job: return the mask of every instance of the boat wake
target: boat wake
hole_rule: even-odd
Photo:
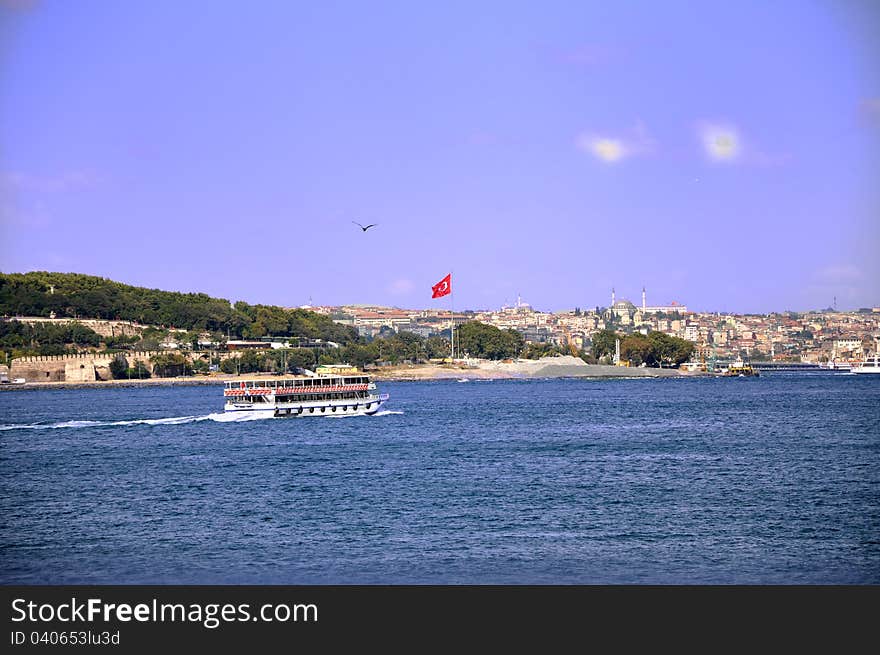
[[[192,416],[114,421],[75,420],[52,423],[40,423],[0,425],[0,431],[31,429],[35,430],[75,428],[112,427],[130,425],[177,425],[205,421],[211,421],[224,423],[229,422],[242,422],[274,418],[270,412],[258,411],[251,412],[243,411],[230,413],[221,412],[200,416]]]
[[[113,427],[131,425],[180,425],[190,423],[206,421],[212,421],[220,423],[235,423],[269,419],[274,418],[271,412],[263,411],[239,411],[235,412],[220,412],[199,416],[191,416],[113,421],[74,420],[52,423],[8,424],[0,426],[0,431],[21,430],[37,430],[75,428],[90,428]],[[381,410],[371,416],[401,415],[403,411]],[[336,418],[345,418],[345,416],[333,417]]]

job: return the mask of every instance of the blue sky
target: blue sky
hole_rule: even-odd
[[[704,311],[762,312],[822,308],[880,306],[880,73],[880,5],[872,1],[704,2],[407,2],[249,3],[0,0],[0,271],[50,270],[88,273],[138,285],[282,305],[367,303],[415,307],[448,306],[448,299],[431,300],[431,286],[452,270],[455,308],[492,308],[521,297],[542,311],[609,304],[610,288],[637,302],[644,283],[650,303],[680,302]],[[364,234],[352,221],[379,224]]]

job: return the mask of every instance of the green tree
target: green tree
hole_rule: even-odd
[[[648,336],[648,341],[651,346],[651,351],[647,363],[651,366],[658,366],[662,368],[664,364],[671,365],[674,363],[676,349],[675,338],[662,332],[651,332]]]
[[[305,348],[294,348],[286,351],[287,355],[286,361],[287,361],[288,370],[293,370],[296,368],[314,369],[317,362],[317,355],[315,349]]]
[[[319,365],[334,364],[342,362],[341,358],[339,354],[336,349],[328,349],[321,352],[319,356],[318,361]]]
[[[598,359],[590,353],[586,351],[581,351],[580,356],[585,362],[585,363],[593,365],[598,364]]]
[[[256,323],[262,326],[264,335],[285,335],[289,334],[288,326],[289,320],[286,312],[282,308],[274,306],[258,306],[256,314]]]
[[[129,378],[146,379],[151,377],[150,370],[144,362],[140,360],[136,360],[133,367],[129,369],[128,374]]]
[[[476,321],[470,321],[463,324],[456,329],[457,352],[466,353],[473,357],[488,358],[493,360],[518,357],[524,346],[524,340],[521,334],[512,330],[501,330],[496,327]]]
[[[119,355],[112,360],[109,366],[110,372],[114,379],[122,379],[127,377],[129,368],[127,360],[124,356]]]
[[[207,373],[209,370],[209,361],[199,358],[194,361],[192,365],[193,372],[201,373]]]
[[[109,350],[118,349],[124,349],[129,347],[140,340],[139,336],[131,335],[129,336],[121,335],[120,336],[104,337],[103,340],[105,348]]]
[[[378,358],[378,350],[375,344],[364,345],[355,344],[345,347],[344,356],[345,360],[353,365],[363,369],[367,366],[374,363]]]
[[[651,367],[676,366],[689,359],[693,353],[695,347],[692,342],[660,332],[652,332],[647,336],[639,333],[628,335],[621,341],[621,357],[636,365],[644,364]]]
[[[154,372],[160,377],[174,377],[184,375],[188,375],[192,373],[192,369],[188,361],[185,356],[179,353],[161,353],[150,357]]]
[[[622,339],[620,347],[621,359],[626,360],[635,366],[639,366],[643,363],[647,364],[652,362],[652,346],[648,337],[640,333],[635,333],[626,336]]]
[[[252,350],[245,350],[238,359],[239,371],[243,373],[247,373],[267,371],[269,368],[266,355],[258,351]]]
[[[425,339],[424,344],[425,355],[430,359],[441,359],[449,356],[450,352],[450,344],[449,340],[440,336],[432,336]]]
[[[375,344],[377,358],[380,350],[384,361],[396,363],[402,360],[415,362],[420,361],[427,355],[423,339],[414,333],[402,331],[398,333],[389,332],[387,337],[374,339],[373,344]]]
[[[593,334],[591,342],[592,342],[591,351],[594,358],[598,359],[604,356],[613,356],[616,351],[616,341],[618,337],[617,333],[611,330],[606,329],[597,332]]]

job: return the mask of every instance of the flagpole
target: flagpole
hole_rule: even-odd
[[[451,319],[452,319],[451,336],[451,355],[452,363],[454,364],[455,349],[454,336],[455,323],[454,310],[454,286],[452,286],[450,294],[451,310],[452,314]],[[450,271],[450,284],[452,284],[452,275],[455,271]]]

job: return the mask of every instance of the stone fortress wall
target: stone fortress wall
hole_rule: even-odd
[[[130,368],[139,359],[152,374],[153,368],[150,358],[156,355],[175,353],[183,354],[192,362],[198,359],[209,361],[213,358],[224,359],[241,356],[241,351],[196,351],[170,349],[162,351],[125,351],[118,353],[90,353],[70,355],[34,356],[15,358],[10,362],[8,378],[23,378],[29,382],[84,382],[112,379],[109,367],[113,359],[119,355],[125,356]],[[62,325],[76,323],[89,328],[104,337],[139,336],[148,326],[128,321],[95,319],[22,317],[0,317],[0,321],[15,321],[32,325]]]
[[[33,356],[11,359],[9,377],[13,378],[17,377],[24,378],[29,382],[50,382],[54,381],[83,382],[112,379],[109,368],[112,359],[120,355],[124,356],[131,368],[139,359],[152,374],[153,368],[150,358],[156,355],[176,353],[182,354],[191,362],[200,359],[210,362],[213,357],[223,359],[240,356],[240,352],[198,351],[194,352],[171,350],[162,351],[125,351],[118,353],[90,353],[74,355]]]
[[[75,355],[33,356],[13,359],[10,364],[9,378],[19,377],[31,382],[41,382],[58,381],[79,382],[111,379],[109,368],[110,363],[117,355],[113,353],[88,353]],[[104,337],[139,336],[147,326],[128,321],[96,319],[26,317],[12,316],[0,318],[5,321],[16,321],[30,325],[56,325],[79,324],[90,329]],[[148,351],[130,352],[120,352],[127,360],[130,367],[139,359],[152,372],[151,357],[158,354],[165,354],[178,351]],[[191,359],[204,355],[185,353]]]
[[[20,317],[13,316],[0,319],[7,321],[15,321],[31,325],[64,325],[78,323],[105,337],[136,336],[140,335],[147,326],[129,321],[96,319],[62,318]]]
[[[100,380],[107,380],[111,378],[109,367],[110,363],[117,355],[113,353],[88,353],[75,355],[36,356],[16,358],[11,361],[9,376],[25,378],[29,382],[40,382],[57,381],[80,382]],[[119,353],[125,356],[130,367],[137,360],[142,361],[148,369],[152,370],[150,357],[163,353],[154,351],[140,351]]]

